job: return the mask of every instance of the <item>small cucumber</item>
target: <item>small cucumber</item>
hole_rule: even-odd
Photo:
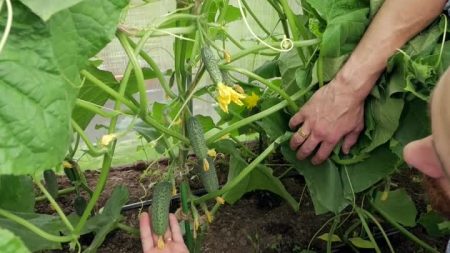
[[[51,196],[55,199],[57,198],[58,194],[58,187],[56,175],[53,170],[45,170],[43,174],[45,183],[45,187]]]
[[[74,207],[75,211],[78,216],[82,216],[83,213],[86,208],[87,204],[87,202],[83,196],[80,195],[76,197],[74,201]]]
[[[64,161],[63,164],[65,174],[72,183],[80,180],[79,170],[79,166],[75,161],[71,160],[67,161]]]
[[[204,132],[203,128],[198,120],[194,117],[189,117],[186,123],[187,133],[194,152],[200,164],[203,164],[203,168],[206,172],[209,168],[209,164],[207,160],[208,154],[208,148],[206,144],[206,141],[204,137]]]
[[[207,160],[209,163],[209,169],[210,170],[206,171],[198,166],[197,167],[197,172],[200,179],[204,187],[207,192],[211,192],[215,191],[219,189],[219,184],[216,170],[214,162],[212,158],[208,156]]]
[[[158,237],[158,248],[164,248],[164,242],[162,237],[167,229],[169,220],[169,209],[171,200],[172,192],[172,183],[165,181],[156,184],[154,187],[152,204],[149,211],[151,214],[152,223],[151,221],[152,230]]]
[[[222,73],[221,72],[218,66],[218,61],[215,56],[212,50],[207,46],[206,46],[201,49],[201,54],[202,60],[212,80],[215,84],[223,83]]]

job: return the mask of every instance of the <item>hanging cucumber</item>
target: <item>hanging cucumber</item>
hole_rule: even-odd
[[[164,246],[163,236],[167,229],[169,220],[169,209],[171,200],[172,192],[172,183],[165,181],[157,183],[154,187],[153,196],[153,201],[149,211],[151,214],[152,221],[151,223],[153,232],[158,236],[158,245],[157,243],[159,249],[163,249],[165,245]]]
[[[218,65],[218,61],[215,56],[212,50],[208,46],[204,46],[201,50],[201,54],[202,60],[211,78],[215,84],[223,83],[222,73],[221,72]]]
[[[55,199],[57,198],[58,194],[58,187],[56,175],[53,170],[45,170],[43,173],[45,185],[45,187],[51,196]]]
[[[80,195],[76,197],[74,201],[74,207],[75,211],[78,216],[82,216],[83,213],[86,208],[87,204],[87,202],[85,198],[82,196]]]
[[[75,161],[71,160],[65,160],[64,162],[63,160],[63,165],[64,171],[66,175],[72,183],[80,180],[79,170],[79,166],[78,165]]]
[[[209,170],[207,171],[197,167],[197,172],[200,179],[203,185],[207,192],[211,192],[215,191],[219,189],[219,184],[216,170],[214,162],[212,158],[208,156],[207,160],[209,163]]]
[[[186,125],[188,137],[193,148],[193,150],[200,164],[200,161],[203,165],[203,170],[208,172],[209,168],[209,163],[207,160],[208,147],[207,147],[204,135],[204,131],[203,128],[200,123],[195,117],[192,116],[187,119]]]

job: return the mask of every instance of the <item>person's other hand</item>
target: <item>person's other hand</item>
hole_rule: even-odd
[[[335,79],[328,84],[319,89],[311,98],[291,119],[289,123],[290,128],[294,130],[298,129],[291,139],[290,144],[291,149],[297,151],[297,159],[302,160],[311,155],[317,147],[317,151],[311,161],[315,165],[319,164],[328,158],[331,153],[338,142],[343,138],[342,150],[345,154],[349,153],[350,149],[357,141],[359,135],[364,127],[364,97],[359,96],[343,86]]]
[[[179,225],[177,219],[174,214],[169,214],[169,226],[164,236],[163,235],[165,245],[164,249],[157,248],[158,236],[151,231],[151,221],[147,212],[143,212],[140,217],[140,230],[142,246],[144,253],[189,253],[189,252],[184,242]]]

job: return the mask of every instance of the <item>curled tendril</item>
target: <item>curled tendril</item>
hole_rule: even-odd
[[[242,19],[244,22],[248,30],[254,38],[267,47],[275,51],[280,52],[287,52],[293,49],[294,45],[293,41],[285,36],[281,42],[280,43],[280,48],[277,48],[272,46],[257,36],[250,26],[244,12],[242,5],[241,0],[238,0],[238,5],[241,15]]]

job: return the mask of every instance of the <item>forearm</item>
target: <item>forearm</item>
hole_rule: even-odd
[[[446,1],[442,0],[386,0],[375,17],[358,45],[346,63],[336,76],[337,82],[343,84],[345,89],[353,93],[363,99],[369,94],[379,76],[385,68],[389,57],[399,48],[415,35],[421,31],[435,19],[442,11]]]

